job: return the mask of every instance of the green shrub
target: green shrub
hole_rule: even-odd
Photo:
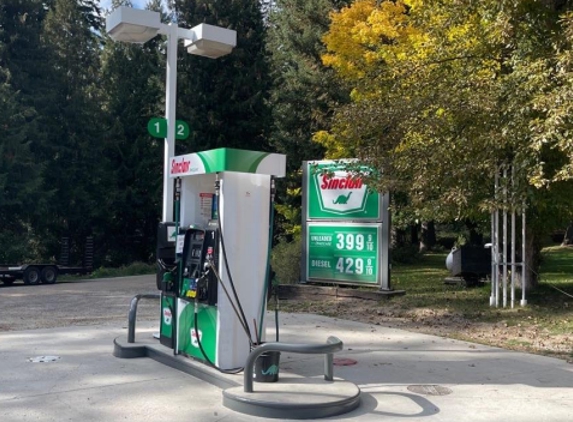
[[[413,244],[411,245],[407,245],[396,247],[391,249],[391,262],[394,264],[411,264],[415,263],[419,261],[421,256],[418,246]]]
[[[126,266],[122,266],[118,268],[111,268],[101,267],[97,269],[92,272],[91,278],[104,278],[119,277],[139,275],[154,274],[156,271],[156,266],[153,264],[149,264],[141,262],[135,262]]]
[[[301,248],[300,239],[296,239],[291,242],[284,241],[279,243],[273,248],[271,256],[271,265],[276,274],[276,280],[281,284],[294,284],[300,282]]]

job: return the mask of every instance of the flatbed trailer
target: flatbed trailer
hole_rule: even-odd
[[[78,266],[70,265],[70,237],[61,237],[61,247],[60,258],[57,263],[48,263],[40,264],[36,263],[20,264],[0,264],[0,282],[6,285],[10,285],[19,280],[23,280],[24,284],[33,285],[41,283],[46,284],[55,284],[59,275],[75,274],[80,275],[85,275],[93,272],[93,264],[94,248],[93,237],[88,236],[85,241],[82,265]]]
[[[55,284],[59,275],[72,274],[84,275],[90,273],[91,269],[84,267],[72,267],[53,264],[36,264],[10,265],[0,264],[0,281],[8,285],[12,284],[17,280],[23,280],[24,284],[31,285],[42,283],[47,284]]]

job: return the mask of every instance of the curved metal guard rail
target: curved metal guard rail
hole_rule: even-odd
[[[244,370],[244,392],[253,392],[253,375],[255,360],[262,354],[271,351],[287,352],[303,354],[325,354],[324,369],[324,376],[326,381],[333,381],[333,353],[343,349],[343,342],[336,337],[330,336],[325,344],[300,344],[273,342],[264,344],[255,348],[249,355],[246,362]]]
[[[128,330],[127,343],[135,343],[135,330],[137,311],[137,306],[140,299],[160,299],[160,293],[150,293],[148,294],[138,294],[131,299],[130,308],[128,316]]]

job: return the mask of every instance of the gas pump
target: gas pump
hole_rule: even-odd
[[[222,148],[172,158],[170,176],[181,181],[176,186],[176,223],[160,223],[158,235],[158,260],[162,256],[160,289],[162,298],[161,343],[179,354],[202,361],[223,371],[239,368],[244,364],[254,342],[264,340],[264,321],[267,285],[271,189],[272,177],[284,177],[286,165],[285,155]]]

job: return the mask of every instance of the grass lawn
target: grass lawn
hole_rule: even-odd
[[[527,307],[520,306],[521,290],[516,288],[515,308],[510,308],[510,290],[508,285],[508,308],[498,307],[489,307],[489,298],[491,294],[491,284],[486,282],[483,286],[466,288],[458,285],[445,284],[444,280],[449,274],[445,267],[446,254],[427,254],[422,257],[421,261],[413,265],[403,266],[395,266],[392,273],[392,288],[406,290],[406,295],[391,300],[406,310],[421,307],[458,313],[468,319],[486,322],[503,322],[508,325],[527,324],[536,324],[556,334],[573,334],[573,248],[551,247],[543,250],[543,262],[540,270],[539,285],[536,289],[526,292]]]
[[[427,253],[417,263],[409,265],[394,265],[391,276],[391,288],[399,290],[405,290],[406,294],[377,302],[371,301],[342,299],[326,301],[282,301],[280,307],[283,312],[308,312],[354,320],[376,325],[383,325],[445,337],[455,338],[504,348],[554,356],[573,362],[573,248],[552,247],[544,249],[539,286],[534,290],[526,292],[527,306],[520,306],[521,291],[517,289],[514,309],[510,307],[510,290],[508,286],[508,307],[494,307],[490,307],[491,283],[486,283],[475,288],[457,284],[445,284],[443,280],[450,275],[445,266],[446,253]]]

